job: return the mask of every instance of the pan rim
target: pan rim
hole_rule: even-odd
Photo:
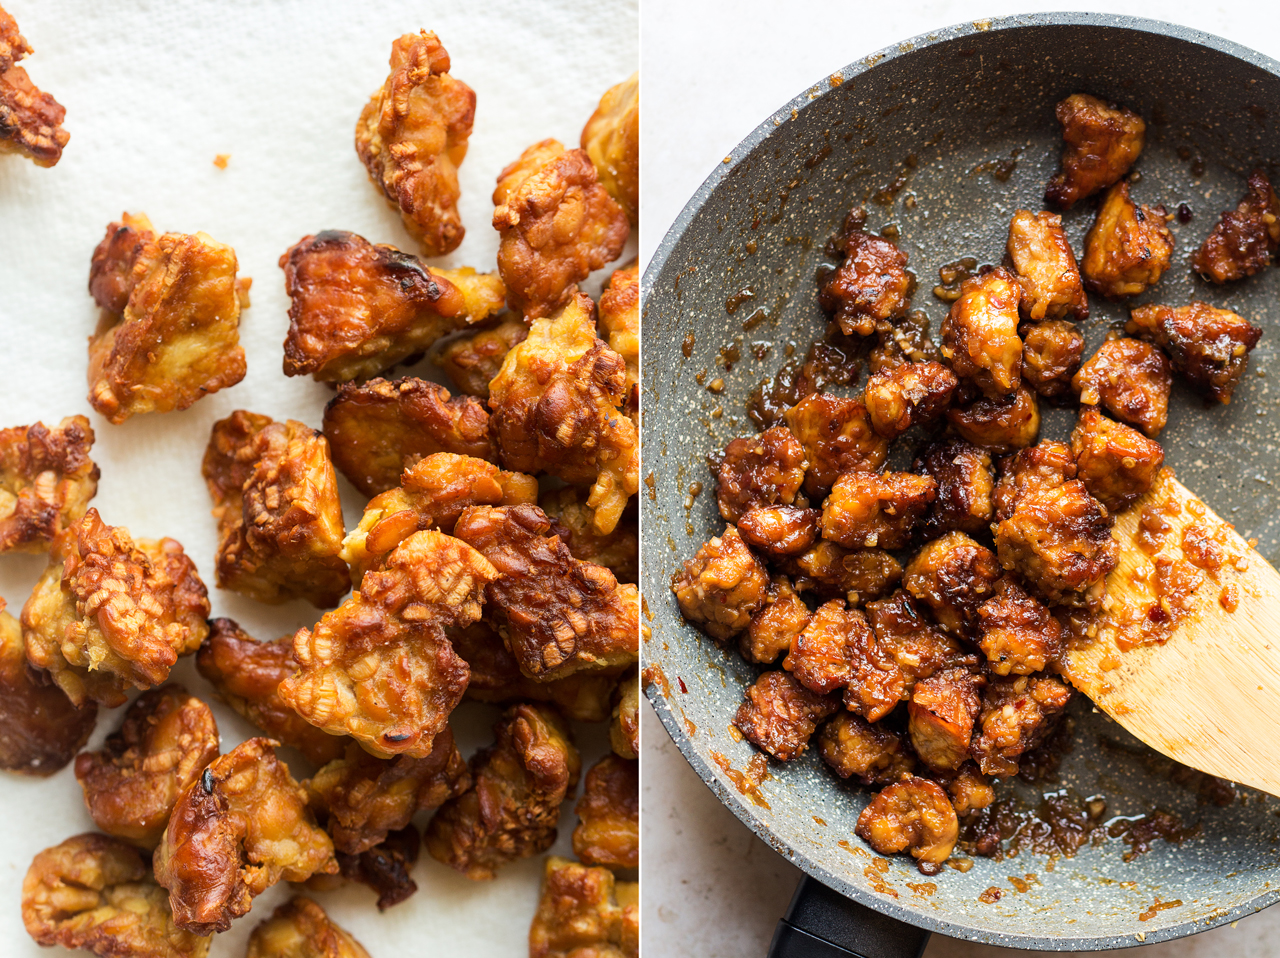
[[[1116,14],[1084,12],[1047,12],[976,19],[923,33],[875,51],[814,82],[763,119],[702,182],[655,247],[641,279],[642,323],[654,288],[673,251],[707,201],[741,161],[772,135],[832,89],[831,78],[849,80],[888,62],[938,44],[973,35],[1027,27],[1074,26],[1117,28],[1185,41],[1233,57],[1280,78],[1280,61],[1214,34],[1167,21]],[[1221,909],[1209,916],[1151,930],[1140,939],[1133,935],[1038,936],[1020,933],[1000,933],[960,921],[941,919],[912,909],[846,881],[773,834],[772,830],[757,818],[746,797],[728,788],[697,750],[663,694],[649,683],[644,692],[668,735],[701,780],[724,806],[761,840],[801,870],[850,899],[910,925],[947,936],[1002,947],[1044,951],[1093,951],[1124,948],[1188,937],[1251,915],[1280,900],[1280,887],[1271,888],[1231,909]],[[641,557],[648,543],[644,532],[644,515],[650,508],[641,504]],[[645,381],[642,355],[641,381]]]

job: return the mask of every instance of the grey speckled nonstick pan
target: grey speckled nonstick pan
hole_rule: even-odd
[[[1184,303],[1193,296],[1238,311],[1266,330],[1232,405],[1210,409],[1177,383],[1163,446],[1178,475],[1274,561],[1280,557],[1280,393],[1272,360],[1280,341],[1280,267],[1228,287],[1206,287],[1185,264],[1223,210],[1235,206],[1252,166],[1280,173],[1280,63],[1218,38],[1164,23],[1106,15],[1048,14],[964,24],[901,43],[822,79],[764,121],[703,184],[666,236],[643,279],[644,395],[643,584],[651,633],[643,644],[650,699],[675,743],[715,794],[764,841],[809,874],[773,946],[775,956],[918,953],[929,931],[1006,946],[1051,950],[1103,949],[1178,938],[1251,914],[1275,901],[1280,887],[1280,802],[1247,791],[1227,808],[1206,804],[1170,779],[1170,767],[1079,698],[1075,704],[1077,731],[1056,783],[1015,786],[1032,806],[1046,789],[1070,788],[1082,796],[1105,795],[1109,816],[1136,816],[1159,807],[1200,825],[1201,833],[1178,847],[1161,842],[1128,863],[1123,842],[1110,841],[1054,863],[1030,851],[1000,862],[978,857],[967,874],[951,869],[925,880],[906,856],[895,856],[882,874],[853,828],[869,793],[835,779],[813,751],[784,767],[774,763],[761,788],[767,809],[739,791],[712,758],[717,753],[735,769],[745,769],[754,749],[730,736],[728,725],[756,669],[683,623],[668,583],[681,562],[722,529],[704,456],[753,431],[743,404],[751,388],[782,365],[788,342],[801,354],[826,325],[814,292],[824,244],[849,209],[905,172],[908,179],[889,207],[867,202],[872,230],[894,222],[920,284],[913,304],[929,313],[935,335],[947,307],[930,294],[940,266],[964,256],[998,263],[1014,209],[1040,210],[1045,183],[1058,166],[1061,143],[1053,106],[1071,92],[1084,91],[1124,103],[1147,117],[1150,133],[1133,192],[1139,202],[1191,209],[1190,223],[1172,222],[1178,245],[1174,266],[1143,300]],[[1093,296],[1087,355],[1126,311]],[[1064,216],[1076,250],[1094,212],[1091,199]],[[1046,411],[1044,435],[1061,438],[1070,428],[1069,414]],[[990,173],[996,163],[1014,158],[1017,166],[1003,183]],[[742,358],[726,370],[721,350],[737,345]],[[1003,893],[993,904],[978,900],[992,886]],[[743,329],[758,308],[768,317]],[[690,485],[705,486],[687,507]]]

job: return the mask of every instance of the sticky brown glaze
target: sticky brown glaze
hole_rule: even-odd
[[[1019,500],[1030,493],[1053,489],[1076,477],[1077,469],[1074,457],[1068,444],[1052,440],[1046,440],[1000,460],[1000,472],[993,496],[998,522],[1008,518]]]
[[[772,664],[781,656],[789,652],[810,621],[812,615],[808,607],[785,576],[777,576],[771,584],[766,605],[752,616],[747,630],[740,636],[739,649],[746,661],[764,665]]]
[[[896,559],[883,549],[848,549],[823,538],[799,556],[780,564],[780,569],[793,577],[796,590],[802,593],[811,592],[820,597],[831,598],[844,597],[855,603],[879,597],[891,591],[901,579],[902,567]]]
[[[874,642],[865,617],[859,609],[846,607],[845,600],[834,599],[825,603],[816,610],[793,642],[782,666],[806,688],[820,695],[828,695],[849,685],[856,677],[856,661],[859,651]]]
[[[905,547],[910,541],[916,525],[935,499],[938,483],[931,477],[899,472],[874,473],[848,472],[837,480],[823,506],[822,537],[848,548],[878,548],[893,550]]]
[[[980,707],[980,694],[987,681],[984,677],[966,668],[947,668],[917,682],[912,689],[908,707],[908,732],[915,752],[923,762],[931,768],[944,771],[957,769],[968,758],[971,735]]]

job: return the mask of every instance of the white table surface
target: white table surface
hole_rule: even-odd
[[[643,166],[642,260],[646,260],[695,189],[733,147],[773,110],[817,80],[872,51],[939,27],[985,17],[1069,8],[1152,17],[1191,25],[1280,58],[1280,10],[1274,3],[1168,0],[1158,5],[1121,0],[1106,3],[990,0],[899,0],[884,4],[831,0],[644,0],[642,18]],[[800,872],[757,839],[726,810],[692,772],[646,704],[643,729],[643,942],[645,958],[751,958],[764,955],[775,925],[787,905]],[[1151,958],[1199,958],[1227,954],[1244,958],[1280,952],[1280,909],[1271,909],[1227,927],[1142,951]],[[1014,952],[934,936],[925,953],[928,958],[997,958]]]

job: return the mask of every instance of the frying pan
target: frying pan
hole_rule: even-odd
[[[704,782],[759,837],[807,873],[770,952],[775,956],[918,955],[930,931],[1003,946],[1048,950],[1094,950],[1174,939],[1246,916],[1272,903],[1280,890],[1280,802],[1246,790],[1227,808],[1200,804],[1196,794],[1171,782],[1171,766],[1077,697],[1075,742],[1054,782],[1002,784],[1030,807],[1057,788],[1106,797],[1108,816],[1137,816],[1159,807],[1200,826],[1200,836],[1123,861],[1126,846],[1115,840],[1056,861],[1028,852],[1001,862],[977,857],[967,874],[951,869],[925,880],[905,855],[888,859],[886,870],[852,832],[870,792],[838,781],[812,750],[785,767],[773,762],[761,789],[766,808],[738,790],[712,756],[744,770],[755,750],[729,733],[729,723],[757,669],[683,622],[668,583],[683,561],[723,528],[704,456],[753,431],[743,404],[752,386],[781,367],[789,343],[799,356],[826,325],[816,302],[814,274],[826,260],[822,248],[849,209],[904,174],[907,181],[888,206],[867,202],[872,230],[893,222],[920,282],[913,306],[927,311],[935,333],[948,307],[930,294],[939,267],[967,255],[998,263],[1014,209],[1041,210],[1044,185],[1058,165],[1061,143],[1053,106],[1071,92],[1086,91],[1138,109],[1150,124],[1133,191],[1139,202],[1189,208],[1191,222],[1174,221],[1175,264],[1147,299],[1180,304],[1196,297],[1238,311],[1266,330],[1233,404],[1211,409],[1177,383],[1161,442],[1180,479],[1274,559],[1280,555],[1276,478],[1280,473],[1280,413],[1271,360],[1280,336],[1280,268],[1229,287],[1207,287],[1189,272],[1186,257],[1241,195],[1248,170],[1280,159],[1280,63],[1232,43],[1182,27],[1127,17],[1071,13],[1023,16],[964,24],[921,36],[867,57],[820,81],[765,120],[702,185],[662,241],[643,279],[645,489],[642,494],[647,694],[669,734]],[[1128,309],[1092,297],[1087,356]],[[1077,252],[1095,209],[1087,200],[1063,217]],[[1073,415],[1044,407],[1043,436],[1063,438]],[[978,898],[992,886],[1004,892],[993,904]]]

